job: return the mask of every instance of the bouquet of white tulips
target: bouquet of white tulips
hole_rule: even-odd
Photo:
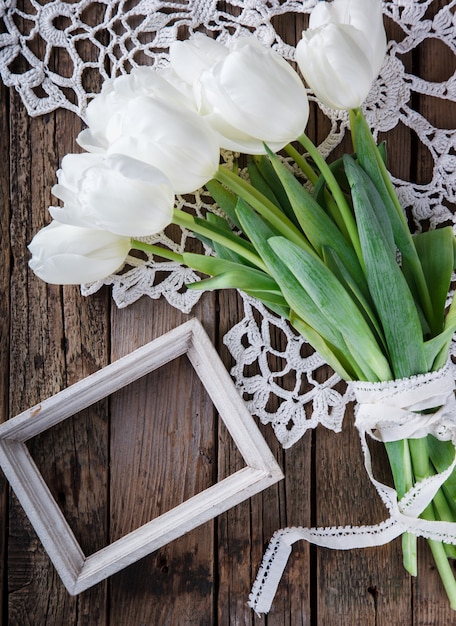
[[[382,65],[387,46],[379,0],[336,0],[317,4],[296,53],[300,71],[317,97],[327,106],[349,110],[354,152],[329,165],[304,133],[310,108],[302,79],[285,60],[252,37],[236,39],[229,47],[202,35],[171,45],[169,68],[159,73],[145,66],[106,83],[100,95],[87,108],[88,127],[77,139],[86,152],[65,157],[53,192],[64,204],[50,209],[54,221],[36,235],[30,245],[32,270],[50,283],[77,284],[99,280],[120,269],[130,249],[139,249],[189,266],[210,277],[188,286],[192,289],[242,289],[288,321],[346,381],[384,382],[415,377],[443,369],[456,326],[456,305],[446,306],[454,264],[455,239],[451,227],[411,235],[386,167],[384,146],[377,146],[360,108]],[[417,515],[434,523],[456,521],[456,475],[452,470],[455,454],[452,430],[442,423],[398,440],[386,435],[381,416],[369,429],[385,442],[399,504],[410,497],[417,485],[434,485]],[[140,241],[172,223],[191,231],[213,251],[213,255],[178,253]],[[204,184],[222,212],[201,218],[174,208],[174,195],[193,192]],[[456,609],[456,584],[447,557],[456,557],[456,546],[436,540],[431,532],[427,537],[452,606]],[[248,154],[248,175],[219,164],[221,148]],[[416,533],[403,533],[404,564],[409,572],[416,575]],[[414,416],[434,414],[453,397],[452,385],[443,401],[414,408]],[[290,158],[303,174],[297,178],[288,165]],[[288,162],[275,154],[284,149]],[[444,475],[438,483],[429,479]]]

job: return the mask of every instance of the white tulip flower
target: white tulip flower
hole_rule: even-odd
[[[217,62],[221,61],[228,56],[229,52],[228,47],[207,36],[197,32],[190,40],[173,42],[170,46],[169,52],[170,56],[170,66],[181,80],[191,86],[194,86],[198,81],[203,71],[211,69]]]
[[[314,93],[323,103],[332,108],[348,110],[358,108],[365,100],[375,79],[379,73],[385,57],[387,44],[380,0],[335,0],[330,3],[319,1],[311,13],[308,30],[304,31],[296,49],[296,58],[301,72]]]
[[[171,66],[181,79],[193,84],[195,99],[199,112],[219,134],[220,147],[250,154],[261,154],[265,153],[264,142],[272,151],[277,151],[303,133],[307,123],[309,112],[308,100],[304,86],[298,75],[283,58],[272,50],[263,46],[253,37],[239,37],[230,50],[206,37],[200,35],[191,40],[174,44],[171,48]]]
[[[170,181],[174,192],[178,194],[190,193],[201,187],[213,177],[218,169],[220,156],[217,136],[204,119],[194,112],[174,106],[164,101],[143,97],[131,99],[125,107],[119,126],[120,130],[118,138],[109,145],[107,154],[124,154],[147,163],[162,170]]]
[[[218,168],[220,156],[217,135],[203,118],[198,115],[189,99],[151,68],[138,68],[129,75],[114,79],[87,107],[88,128],[79,134],[78,143],[89,152],[109,155],[122,154],[146,163],[161,170],[170,181],[174,192],[180,194],[190,193],[201,187],[214,176]]]
[[[82,284],[101,280],[118,270],[122,266],[131,247],[131,241],[129,237],[123,237],[104,231],[63,224],[53,221],[35,235],[28,247],[32,255],[28,265],[40,279],[52,284]]]
[[[88,127],[79,134],[78,141],[80,146],[91,152],[103,152],[118,138],[121,131],[121,123],[128,103],[138,97],[145,97],[157,99],[187,108],[194,108],[191,101],[159,73],[151,67],[137,67],[132,70],[130,74],[122,75],[104,82],[101,92],[89,103],[85,115]]]
[[[160,170],[141,161],[122,155],[112,155],[105,158],[97,154],[69,154],[64,157],[61,168],[57,173],[59,183],[53,187],[52,191],[55,196],[64,202],[64,207],[50,207],[50,212],[53,218],[62,223],[110,231],[115,234],[134,237],[148,236],[162,231],[173,219],[174,195],[170,182]]]

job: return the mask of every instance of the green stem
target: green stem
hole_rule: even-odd
[[[435,540],[428,539],[428,544],[430,548],[441,579],[448,597],[452,609],[456,610],[456,581],[451,567],[448,561],[447,553],[443,543]],[[426,478],[433,473],[429,459],[429,452],[426,438],[409,440],[412,462],[416,481]],[[432,503],[430,503],[421,514],[421,518],[431,521],[435,521],[436,517],[433,508]]]
[[[244,200],[269,222],[279,233],[302,248],[304,244],[307,250],[308,242],[300,231],[278,207],[247,181],[243,179],[233,172],[224,167],[220,167],[214,178],[227,187],[233,192]]]
[[[454,522],[455,519],[443,489],[439,489],[439,490],[434,497],[433,501],[433,505],[437,520],[445,521]],[[444,546],[447,557],[454,559],[456,559],[456,546],[451,544],[446,544],[445,542]]]
[[[414,486],[414,478],[411,458],[408,440],[402,440],[400,441],[386,442],[385,446],[389,459],[395,486],[399,500]],[[403,564],[405,569],[413,576],[417,576],[417,561],[416,536],[410,533],[403,533],[402,538]]]
[[[185,264],[184,260],[182,255],[165,248],[151,244],[146,243],[132,238],[131,244],[131,248],[143,251],[181,264]]]
[[[304,156],[297,151],[290,143],[284,149],[287,153],[295,162],[304,174],[309,181],[315,186],[318,179],[318,175],[313,169]]]
[[[446,592],[452,609],[456,611],[456,583],[454,575],[446,554],[442,543],[434,540],[428,539],[428,545],[429,545],[442,582]]]
[[[326,181],[341,214],[354,249],[360,262],[362,267],[364,267],[364,260],[362,254],[358,231],[353,214],[344,194],[337,181],[333,173],[323,157],[310,139],[304,134],[297,139],[306,150],[317,166]]]
[[[192,216],[179,209],[174,209],[173,216],[173,223],[180,226],[218,243],[238,254],[251,263],[268,274],[267,268],[260,257],[249,250],[238,241],[224,236],[209,228],[197,223]]]

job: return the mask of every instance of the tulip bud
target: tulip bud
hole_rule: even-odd
[[[80,284],[102,280],[119,269],[123,264],[130,249],[131,240],[127,237],[123,237],[104,231],[63,224],[54,221],[35,235],[28,247],[32,255],[28,265],[40,279],[52,284]]]
[[[97,228],[121,235],[135,237],[148,236],[162,231],[172,221],[174,201],[174,195],[169,181],[161,171],[145,163],[123,155],[112,155],[105,158],[96,154],[71,154],[65,156],[62,162],[62,169],[57,172],[59,183],[53,187],[52,193],[64,203],[64,207],[51,207],[50,212],[53,218],[60,222],[90,228]]]
[[[319,2],[311,13],[308,30],[304,31],[301,39],[296,48],[296,58],[300,69],[307,82],[316,95],[323,103],[332,108],[349,110],[359,107],[367,97],[373,82],[377,77],[385,57],[387,41],[383,24],[380,0],[335,0],[331,3]]]
[[[219,134],[220,147],[251,154],[260,154],[265,152],[263,143],[267,143],[271,150],[277,151],[303,133],[308,120],[309,108],[305,89],[298,75],[284,59],[272,50],[263,46],[253,37],[242,37],[236,40],[231,50],[222,53],[223,46],[201,35],[191,40],[174,44],[171,48],[171,66],[179,77],[194,87],[195,99],[199,112]]]

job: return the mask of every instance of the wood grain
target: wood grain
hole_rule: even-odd
[[[286,525],[372,523],[386,516],[365,476],[350,406],[341,435],[320,429],[307,435],[290,450],[282,451],[269,426],[260,427],[286,474],[286,480],[203,525],[74,599],[68,595],[13,495],[8,498],[4,480],[0,484],[0,608],[4,624],[43,626],[169,626],[184,625],[351,626],[441,626],[455,623],[425,543],[419,542],[419,578],[413,582],[402,568],[400,541],[375,549],[342,553],[296,544],[270,615],[259,619],[245,604],[266,544],[275,530]],[[63,111],[30,120],[16,93],[0,87],[0,119],[1,279],[0,333],[2,421],[189,319],[163,301],[141,300],[124,310],[113,306],[107,289],[86,299],[76,289],[47,286],[29,273],[26,245],[37,230],[49,220],[45,209],[52,201],[50,190],[55,181],[55,172],[63,155],[76,149],[74,140],[82,124],[74,115]],[[242,466],[242,459],[189,364],[182,360],[88,410],[33,441],[29,448],[84,549],[90,553]],[[387,135],[390,167],[394,175],[425,183],[431,175],[431,155],[403,125]],[[230,357],[222,342],[223,333],[244,315],[236,293],[206,294],[191,313],[199,317],[229,369]],[[431,80],[439,81],[455,72],[454,55],[438,42],[429,41],[402,60]],[[413,98],[413,108],[444,129],[456,127],[455,105],[423,96]],[[295,44],[307,18],[288,14],[275,19],[274,25],[285,42]],[[313,107],[308,133],[318,140],[326,135],[327,122]],[[63,54],[53,62],[63,67],[69,61]],[[398,29],[387,23],[390,36],[400,37]],[[430,13],[447,3],[433,0]],[[377,455],[377,464],[385,471],[381,455]]]

